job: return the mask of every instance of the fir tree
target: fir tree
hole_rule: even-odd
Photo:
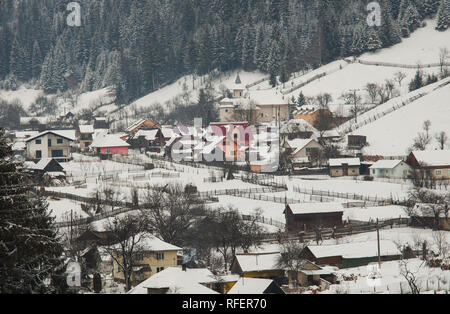
[[[438,20],[436,29],[440,31],[444,31],[448,29],[450,25],[450,0],[441,0],[441,1],[438,12]]]
[[[379,49],[382,48],[382,44],[378,34],[374,29],[370,29],[369,32],[369,33],[366,46],[368,51],[374,51]]]
[[[61,281],[62,271],[63,262],[61,258],[63,252],[62,247],[58,240],[57,231],[53,227],[54,218],[50,217],[46,205],[33,191],[21,166],[13,161],[11,150],[5,141],[4,130],[0,129],[0,230],[0,293],[38,293],[61,292],[53,283],[45,284],[52,279]]]

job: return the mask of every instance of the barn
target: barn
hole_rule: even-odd
[[[338,203],[301,203],[297,204],[293,204],[287,205],[284,213],[286,218],[286,227],[288,232],[310,231],[317,227],[324,228],[333,228],[342,226],[342,220],[344,209],[342,204]]]

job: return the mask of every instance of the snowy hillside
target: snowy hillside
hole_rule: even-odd
[[[445,131],[448,135],[450,132],[450,125],[449,121],[450,113],[450,85],[446,85],[424,97],[369,124],[354,132],[354,134],[367,136],[370,146],[365,148],[365,153],[370,155],[373,154],[396,156],[401,156],[406,154],[408,148],[413,144],[413,140],[422,129],[423,124],[425,120],[430,120],[432,124],[430,132],[433,136],[433,141],[429,148],[435,149],[439,147],[434,139],[435,133]]]

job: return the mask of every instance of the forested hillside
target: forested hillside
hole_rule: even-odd
[[[381,27],[368,27],[366,6],[371,1],[351,0],[129,0],[80,0],[81,10],[81,27],[69,27],[66,22],[68,12],[65,7],[72,0],[2,0],[0,4],[0,70],[1,88],[14,88],[24,82],[31,82],[47,92],[65,91],[68,87],[66,74],[73,73],[82,92],[114,85],[118,103],[127,103],[183,75],[193,73],[201,75],[216,69],[222,71],[238,68],[249,70],[258,69],[274,75],[280,75],[281,80],[286,79],[290,72],[297,71],[308,66],[319,66],[339,57],[358,54],[395,44],[419,27],[423,18],[438,14],[438,29],[443,30],[449,26],[450,0],[380,0],[382,19]]]

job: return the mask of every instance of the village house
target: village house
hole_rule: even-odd
[[[133,148],[143,149],[148,152],[156,153],[160,153],[162,149],[165,145],[165,140],[162,133],[161,129],[156,129],[148,130],[144,129],[140,129],[137,131],[129,135],[127,141],[131,146]]]
[[[370,175],[376,178],[400,179],[407,179],[411,171],[411,167],[407,164],[401,160],[379,160],[370,167]]]
[[[178,252],[183,250],[181,248],[163,241],[152,235],[146,235],[139,243],[140,248],[138,253],[134,256],[135,263],[133,266],[134,273],[132,277],[132,282],[138,284],[145,280],[169,267],[173,267],[178,265]],[[121,260],[120,253],[120,246],[118,245],[113,246],[115,258],[113,261],[113,276],[115,281],[124,282],[124,276],[120,266],[117,263],[116,259],[120,261]]]
[[[332,115],[331,111],[327,109],[322,109],[318,107],[314,106],[303,106],[294,111],[294,119],[302,119],[306,121],[311,125],[314,126],[321,113],[328,115]]]
[[[126,135],[131,135],[142,129],[144,130],[148,130],[161,129],[161,126],[154,122],[148,119],[140,119],[131,124],[125,131]],[[126,137],[121,139],[126,140]]]
[[[95,117],[94,120],[94,129],[98,129],[107,130],[109,129],[109,124],[106,118],[104,117]]]
[[[79,142],[81,151],[85,151],[88,150],[93,141],[94,130],[94,126],[92,125],[79,125],[77,133],[78,142]]]
[[[33,176],[38,179],[42,179],[45,174],[48,174],[49,176],[56,177],[65,177],[65,171],[63,167],[54,159],[50,158],[42,158],[41,160],[27,169],[31,170],[33,172]]]
[[[416,170],[421,170],[429,172],[432,177],[436,180],[450,180],[450,150],[436,150],[434,151],[415,151],[411,152],[407,159],[407,163],[411,166]]]
[[[321,267],[307,260],[306,259],[298,272],[297,277],[295,279],[295,273],[291,271],[288,272],[289,284],[293,285],[296,279],[297,285],[304,287],[313,286],[323,286],[323,280],[325,280],[327,285],[336,283],[336,277],[333,270],[328,267]]]
[[[233,86],[230,87],[232,98],[224,98],[220,103],[219,112],[220,122],[230,122],[244,119],[253,124],[265,123],[275,121],[285,121],[289,120],[289,101],[284,95],[267,91],[260,90],[256,91],[246,91],[245,87],[242,83],[238,74]],[[247,118],[251,116],[251,120]]]
[[[276,281],[281,284],[284,283],[284,277],[285,279],[284,270],[279,266],[280,252],[276,253],[263,253],[241,254],[236,254],[231,264],[230,270],[232,274],[236,274],[246,278],[254,278],[271,279]]]
[[[327,245],[317,246],[309,245],[303,250],[302,255],[304,258],[318,265],[326,265],[335,266],[341,268],[350,268],[368,265],[369,264],[378,261],[378,241],[366,241],[368,242],[354,243],[349,243],[334,245]],[[380,240],[380,257],[381,261],[392,261],[401,259],[402,255],[396,244],[388,240]]]
[[[285,140],[303,139],[318,138],[320,134],[320,132],[306,121],[302,119],[291,119],[281,125],[280,131],[282,139]]]
[[[440,230],[450,231],[450,209],[448,205],[444,204],[436,204],[416,203],[412,209],[410,214],[411,218],[411,226],[426,227],[433,229],[437,228]]]
[[[71,143],[75,141],[75,136],[70,136],[71,132],[62,131],[58,131],[45,131],[29,138],[26,141],[26,155],[28,159],[33,160],[39,160],[43,158],[52,158],[58,161],[69,161],[71,158]]]
[[[128,292],[128,294],[149,294],[153,295],[172,294],[218,294],[219,292],[213,290],[220,283],[220,279],[213,274],[210,270],[203,268],[192,269],[185,267],[175,267],[171,266],[164,269],[144,281]]]
[[[323,150],[323,146],[313,139],[293,139],[285,142],[284,147],[286,149],[294,169],[303,167],[306,161],[310,163],[319,163],[319,153]]]
[[[316,228],[330,228],[341,227],[343,223],[342,219],[344,210],[343,205],[339,203],[300,203],[287,205],[284,212],[286,219],[286,232],[312,231]]]
[[[103,135],[97,136],[93,142],[90,146],[96,153],[103,157],[111,156],[117,154],[117,155],[128,156],[128,150],[130,145],[124,141],[120,139],[121,138],[117,135],[106,134],[108,135]]]
[[[236,294],[247,295],[253,295],[274,294],[286,294],[275,281],[270,279],[250,278],[240,278],[239,280],[228,293],[230,295]]]
[[[329,159],[329,163],[330,175],[331,177],[354,176],[359,176],[360,174],[360,169],[361,163],[359,158],[339,158],[337,159]]]

